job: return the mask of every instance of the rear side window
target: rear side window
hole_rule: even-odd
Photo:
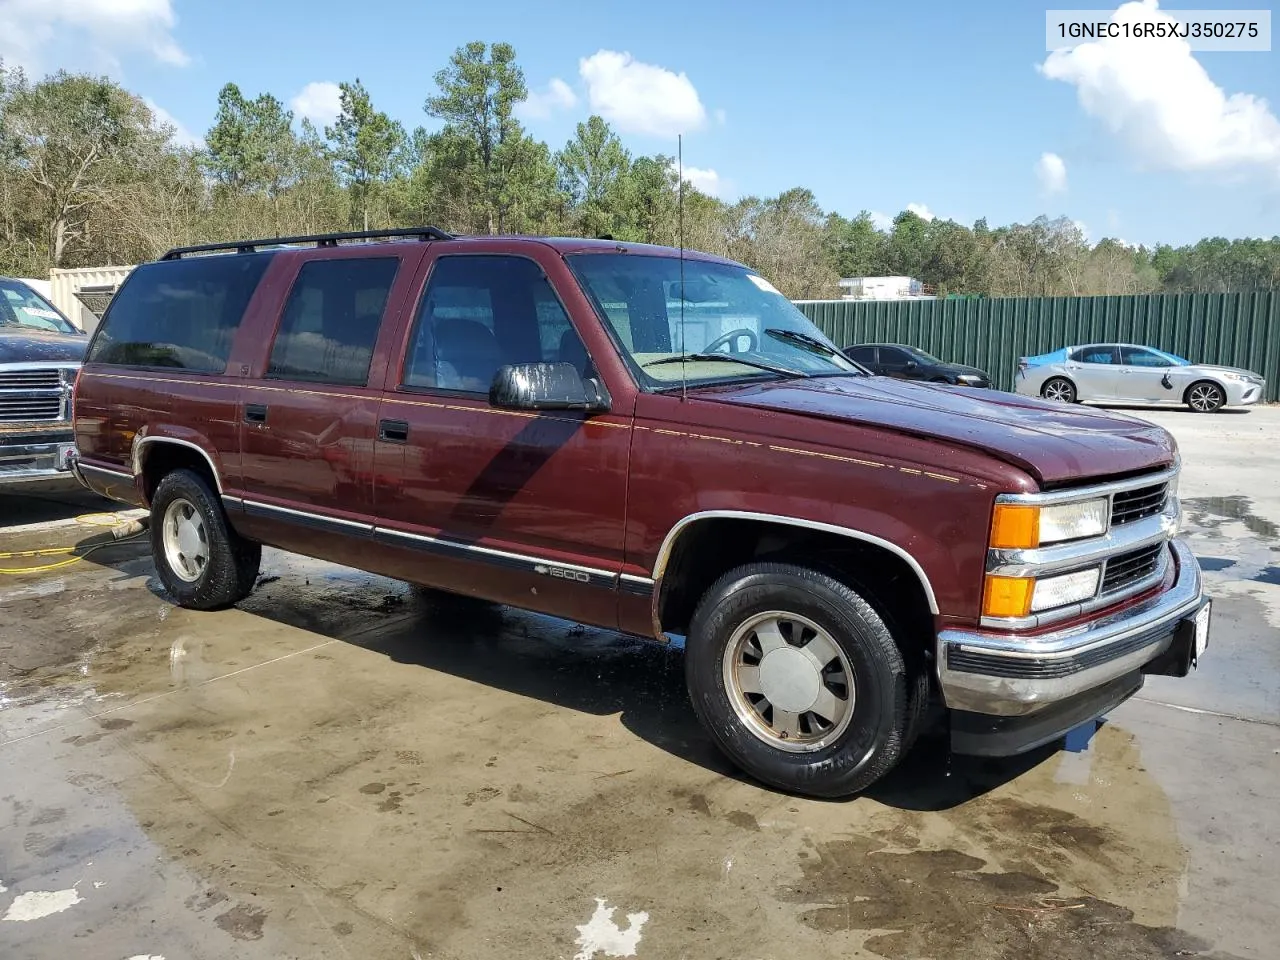
[[[267,377],[355,386],[366,385],[372,354],[390,292],[399,267],[399,257],[315,260],[303,265],[289,295],[271,353]]]
[[[1104,345],[1095,345],[1078,349],[1072,355],[1072,359],[1078,362],[1090,364],[1118,364],[1115,347]]]
[[[112,301],[88,353],[87,362],[92,363],[183,369],[203,373],[223,373],[245,309],[274,253],[209,256],[138,266]]]

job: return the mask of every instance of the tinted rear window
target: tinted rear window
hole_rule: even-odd
[[[205,373],[224,373],[234,336],[249,301],[274,253],[210,256],[138,266],[115,297],[90,348],[86,362],[94,363],[182,369]]]

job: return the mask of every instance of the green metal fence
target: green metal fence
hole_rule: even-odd
[[[1280,401],[1280,292],[1092,297],[913,300],[861,302],[847,301],[801,301],[796,305],[841,347],[862,342],[888,342],[914,345],[947,360],[974,365],[989,372],[1000,389],[1012,390],[1018,357],[1047,353],[1067,346],[1109,341],[1150,345],[1198,362],[1242,367],[1266,376],[1268,401]]]

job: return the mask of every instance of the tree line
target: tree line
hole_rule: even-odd
[[[136,263],[172,247],[221,240],[434,224],[454,232],[610,236],[621,241],[675,245],[680,239],[682,185],[684,245],[729,257],[757,269],[793,298],[838,297],[838,277],[909,274],[945,295],[1020,296],[1236,291],[1280,288],[1280,239],[1206,239],[1189,246],[1134,247],[1110,238],[1091,244],[1072,220],[1046,218],[992,228],[982,219],[971,226],[903,211],[883,230],[867,210],[851,217],[823,210],[807,188],[727,202],[680,183],[672,156],[632,154],[605,120],[591,115],[559,151],[530,135],[518,119],[517,107],[529,94],[511,45],[473,42],[459,48],[435,77],[422,109],[433,124],[409,130],[375,106],[360,80],[340,84],[342,112],[322,130],[267,91],[248,95],[232,82],[221,88],[214,123],[198,146],[183,145],[143,99],[106,78],[59,72],[34,81],[0,61],[0,274],[45,277],[50,267]]]

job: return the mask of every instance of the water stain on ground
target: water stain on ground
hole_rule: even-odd
[[[260,940],[263,935],[263,929],[267,915],[265,911],[247,904],[239,904],[215,918],[215,924],[237,940]]]
[[[1215,530],[1225,521],[1239,521],[1251,532],[1264,539],[1273,539],[1280,535],[1280,525],[1253,514],[1251,498],[1238,496],[1192,498],[1181,500],[1181,506],[1188,514],[1192,522],[1209,530]]]
[[[851,838],[813,844],[814,855],[800,861],[802,879],[779,890],[780,899],[805,905],[799,917],[806,925],[821,931],[879,931],[867,940],[864,947],[889,960],[944,956],[949,960],[1093,960],[1097,957],[1122,957],[1126,960],[1165,960],[1172,957],[1211,957],[1227,960],[1225,955],[1207,953],[1210,945],[1173,927],[1138,924],[1131,909],[1084,894],[1064,890],[1052,879],[1034,872],[992,870],[984,859],[952,850],[893,852],[876,838]]]

